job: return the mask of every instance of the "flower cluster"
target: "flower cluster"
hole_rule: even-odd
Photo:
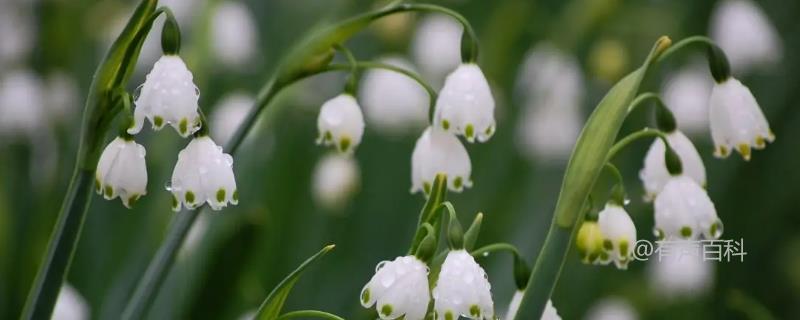
[[[381,319],[395,319],[403,316],[409,320],[417,320],[425,318],[431,298],[428,275],[430,270],[427,265],[415,256],[401,256],[392,261],[384,261],[378,264],[375,274],[361,291],[361,305],[370,309],[374,304]],[[490,290],[491,286],[484,270],[465,249],[451,251],[447,254],[432,291],[436,319],[456,319],[460,316],[472,319],[494,319],[494,306]]]
[[[219,210],[231,203],[235,205],[238,201],[238,193],[232,167],[233,161],[231,156],[223,151],[208,135],[198,106],[199,92],[193,82],[191,73],[179,56],[167,54],[157,61],[141,87],[139,95],[134,102],[132,125],[123,133],[109,144],[100,156],[95,177],[95,190],[107,199],[120,198],[125,206],[130,208],[141,196],[145,195],[148,180],[145,157],[146,152],[143,146],[135,142],[133,136],[141,131],[145,119],[150,121],[154,130],[159,130],[168,124],[174,128],[181,137],[194,136],[186,148],[180,152],[167,190],[173,193],[173,210],[177,211],[184,207],[192,210],[206,202],[213,210]]]

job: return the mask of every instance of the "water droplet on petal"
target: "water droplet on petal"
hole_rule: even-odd
[[[164,187],[166,190],[166,191],[171,192],[173,191],[173,187],[171,182],[170,181],[166,181],[168,182],[165,182]]]
[[[224,154],[223,157],[225,161],[225,162],[228,166],[232,166],[233,162],[233,160],[232,156],[228,154]]]
[[[389,273],[387,274],[385,274],[380,280],[381,285],[385,287],[386,288],[390,287],[395,281],[395,277],[393,274]]]

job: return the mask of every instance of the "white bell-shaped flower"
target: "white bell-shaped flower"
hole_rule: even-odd
[[[414,256],[401,256],[392,261],[383,261],[377,265],[375,274],[362,290],[360,299],[363,307],[369,308],[375,305],[380,319],[396,319],[402,316],[409,320],[421,320],[425,318],[430,299],[428,279],[428,266]]]
[[[588,220],[583,222],[578,231],[576,238],[576,246],[580,255],[582,262],[587,264],[591,263],[596,264],[606,264],[610,262],[610,254],[603,249],[603,243],[605,239],[601,230],[597,222]]]
[[[645,199],[650,202],[661,190],[666,183],[671,177],[667,169],[665,161],[665,155],[666,149],[664,143],[661,139],[655,139],[651,145],[645,157],[643,169],[639,172],[639,176],[643,183],[646,191]],[[690,140],[680,130],[676,130],[667,134],[667,141],[680,158],[682,166],[683,172],[701,186],[706,186],[706,174],[704,165],[698,152]]]
[[[415,81],[404,75],[393,71],[377,69],[371,69],[365,73],[360,83],[359,100],[363,106],[365,115],[368,121],[373,124],[375,129],[388,134],[397,135],[421,128],[427,124],[429,104],[429,97],[425,90]],[[380,60],[384,63],[413,71],[414,69],[408,61],[399,57],[389,57]]]
[[[333,146],[342,153],[352,153],[360,143],[363,135],[365,125],[362,112],[355,98],[351,95],[345,93],[327,101],[322,105],[317,121],[319,136],[316,143],[328,146]]]
[[[132,138],[128,139],[121,137],[117,137],[107,145],[99,159],[95,176],[95,188],[97,193],[103,195],[108,201],[119,196],[125,206],[129,208],[142,196],[146,194],[146,188],[148,179],[145,159],[146,151],[142,145],[136,143]]]
[[[755,68],[775,64],[781,60],[783,53],[782,43],[778,32],[762,9],[754,1],[746,0],[728,0],[718,2],[712,14],[710,25],[710,36],[723,49],[730,61],[732,68],[736,71],[747,72]]]
[[[217,60],[225,66],[232,67],[245,67],[255,54],[258,42],[257,27],[253,15],[246,5],[240,2],[230,1],[224,1],[215,6],[216,7],[212,18],[212,39],[211,43],[212,51]]]
[[[316,202],[323,207],[329,210],[334,210],[342,208],[348,201],[353,194],[358,190],[360,183],[360,172],[357,161],[352,157],[338,154],[329,154],[319,161],[314,170],[313,179],[313,195]]]
[[[751,156],[751,148],[762,149],[766,147],[766,143],[774,141],[775,137],[760,107],[749,89],[736,79],[731,77],[721,83],[715,84],[710,97],[710,111],[709,115],[711,132],[715,147],[715,156],[722,158],[727,157],[733,148],[738,151],[745,160],[749,160]]]
[[[632,305],[628,301],[621,298],[613,297],[604,298],[597,302],[587,311],[586,320],[635,320],[639,319],[637,312]]]
[[[609,257],[615,264],[618,269],[627,269],[628,263],[632,260],[634,246],[637,240],[636,228],[628,213],[619,205],[609,201],[599,214],[598,219],[598,223],[603,239],[603,249],[608,253]]]
[[[717,239],[723,233],[723,225],[716,212],[715,206],[704,189],[691,178],[685,175],[678,175],[670,178],[656,198],[654,204],[655,223],[656,227],[655,232],[659,238],[673,239],[677,238],[696,239],[702,234],[707,239]]]
[[[448,319],[456,319],[460,316],[472,319],[494,319],[494,307],[491,292],[491,286],[484,270],[465,249],[450,251],[442,264],[440,274],[433,292],[434,301],[434,308],[437,320]]]
[[[488,83],[480,68],[475,64],[470,63],[461,65],[448,76],[436,102],[436,109],[434,119],[435,125],[449,132],[464,136],[468,142],[474,142],[477,138],[478,142],[486,142],[495,132],[495,122],[494,115],[495,103]]]
[[[52,314],[52,319],[61,320],[81,320],[90,319],[90,307],[86,300],[74,287],[67,283],[64,283],[61,287]]]
[[[179,211],[182,205],[189,209],[195,209],[206,201],[213,210],[220,210],[229,203],[238,204],[238,193],[235,178],[232,167],[233,161],[231,156],[223,152],[222,147],[218,146],[212,139],[207,136],[193,138],[184,150],[180,151],[172,176],[170,185],[167,190],[173,193],[173,211]]]
[[[181,58],[175,55],[163,55],[154,65],[152,70],[147,76],[138,96],[135,101],[134,120],[134,125],[128,129],[128,133],[137,134],[143,127],[145,117],[150,121],[154,130],[159,130],[167,124],[171,125],[182,137],[186,137],[200,129],[200,117],[198,109],[199,90],[193,82],[193,76]]]
[[[675,299],[695,298],[706,294],[713,286],[715,269],[713,261],[705,259],[702,250],[703,245],[694,241],[682,240],[663,242],[658,249],[661,253],[649,259],[648,266],[648,281],[651,288],[660,298]]]
[[[711,93],[713,82],[708,70],[707,66],[701,63],[693,62],[667,77],[663,89],[663,98],[664,102],[674,115],[679,129],[691,136],[702,133],[706,133],[709,129],[708,124],[709,120],[708,103],[709,97]]]
[[[471,172],[471,164],[469,156],[464,146],[456,137],[435,127],[428,127],[417,141],[412,154],[412,193],[422,191],[427,195],[430,191],[437,174],[445,174],[448,180],[448,186],[451,191],[460,192],[466,187],[472,187]]]
[[[561,320],[561,318],[557,311],[552,302],[552,300],[548,300],[547,305],[546,303],[545,309],[540,319],[543,320]]]
[[[441,14],[433,14],[425,16],[419,24],[411,43],[413,57],[426,78],[439,87],[447,74],[456,68],[461,62],[461,41],[463,28],[461,24],[449,16]]]
[[[516,95],[520,96],[524,108],[520,117],[521,122],[518,128],[518,139],[521,151],[531,159],[554,163],[559,163],[568,158],[583,126],[583,118],[581,111],[584,93],[583,74],[577,59],[564,53],[548,43],[542,43],[533,48],[527,56],[516,81]]]

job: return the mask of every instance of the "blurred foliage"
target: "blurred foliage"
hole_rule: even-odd
[[[335,243],[338,249],[306,273],[289,298],[285,310],[313,308],[336,313],[350,319],[368,319],[374,311],[361,308],[357,296],[378,262],[405,253],[424,197],[410,194],[410,155],[417,135],[388,139],[369,127],[356,154],[362,173],[362,191],[340,212],[326,212],[309,200],[312,167],[325,151],[313,143],[316,135],[315,120],[319,104],[342,86],[341,76],[325,77],[329,84],[310,79],[282,95],[266,113],[275,113],[249,136],[235,163],[241,199],[238,206],[200,217],[207,230],[189,250],[185,247],[148,316],[153,319],[234,319],[256,307],[284,275],[324,244]],[[646,263],[633,263],[629,271],[581,265],[576,254],[571,254],[552,300],[564,319],[580,318],[596,300],[612,295],[628,298],[643,318],[744,318],[742,300],[761,305],[779,318],[795,318],[800,312],[800,219],[797,202],[800,149],[792,138],[800,136],[799,85],[793,74],[800,69],[800,22],[796,18],[800,5],[795,1],[765,0],[759,2],[782,35],[786,57],[779,67],[755,73],[743,79],[759,100],[778,140],[746,164],[737,157],[724,161],[712,158],[710,135],[692,137],[708,168],[708,190],[725,225],[724,239],[744,239],[745,262],[716,263],[715,288],[699,300],[664,301],[649,291]],[[576,55],[587,74],[586,116],[610,86],[615,70],[594,73],[599,45],[622,44],[621,69],[638,64],[657,37],[665,33],[675,39],[706,32],[709,15],[715,1],[546,0],[449,1],[439,2],[462,13],[473,23],[481,40],[480,63],[496,90],[498,105],[498,132],[489,143],[467,145],[473,162],[474,188],[449,197],[464,220],[478,211],[486,213],[478,245],[501,241],[515,243],[531,263],[541,245],[550,221],[565,165],[536,164],[521,156],[514,141],[519,107],[511,91],[524,53],[539,41],[550,40]],[[137,139],[148,148],[149,193],[130,211],[117,201],[94,200],[67,280],[90,302],[93,319],[117,318],[172,220],[168,193],[162,189],[185,142],[168,131],[155,136],[149,130]],[[73,163],[79,118],[77,110],[57,128],[58,162],[55,178],[33,184],[28,176],[39,168],[31,166],[31,146],[15,140],[0,145],[0,318],[11,319],[18,317],[53,226]],[[209,59],[206,27],[208,11],[203,3],[195,5],[196,15],[184,29],[184,54],[202,91],[201,105],[208,113],[222,94],[239,89],[255,93],[274,68],[280,56],[310,28],[375,7],[371,1],[250,0],[245,2],[257,18],[260,48],[255,62],[242,70],[222,69]],[[104,40],[116,14],[127,15],[132,5],[127,1],[39,1],[33,3],[38,36],[34,52],[26,62],[40,74],[63,69],[74,76],[85,93],[92,73],[107,45]],[[639,199],[643,192],[637,177],[647,145],[643,142],[624,152],[617,160],[634,202],[628,207],[638,227],[639,237],[651,239],[652,208]],[[408,54],[408,39],[414,30],[409,26],[401,37],[381,37],[376,27],[346,43],[363,60],[391,53]],[[496,308],[503,311],[514,289],[510,259],[504,256],[481,259],[492,281]],[[644,111],[628,119],[622,132],[631,132],[652,122]],[[653,74],[643,90],[658,90],[664,72]],[[141,83],[150,65],[142,65],[131,83]],[[686,56],[660,68],[675,69],[690,58]]]

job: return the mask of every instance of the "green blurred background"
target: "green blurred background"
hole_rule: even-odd
[[[198,222],[206,227],[193,235],[192,245],[182,250],[148,317],[154,319],[235,319],[256,307],[275,285],[304,259],[327,243],[338,247],[305,274],[289,298],[285,310],[318,308],[352,319],[374,318],[374,311],[361,308],[357,296],[378,262],[406,253],[424,198],[410,193],[410,155],[419,133],[386,137],[368,123],[363,141],[355,155],[360,166],[360,189],[341,210],[324,209],[311,200],[313,166],[328,151],[315,145],[317,107],[343,87],[342,74],[297,84],[277,99],[234,159],[241,204],[219,212],[205,212]],[[480,211],[486,213],[479,243],[512,242],[531,261],[541,246],[550,221],[566,160],[545,162],[525,157],[515,141],[522,103],[513,91],[526,51],[545,40],[576,56],[585,76],[584,118],[615,81],[639,64],[660,34],[676,39],[709,32],[709,19],[717,1],[534,0],[456,1],[436,1],[465,15],[475,28],[481,41],[480,64],[496,92],[498,132],[488,143],[466,145],[472,159],[474,187],[450,196],[464,222]],[[626,271],[580,264],[576,253],[571,253],[552,299],[563,319],[581,319],[598,300],[614,296],[628,301],[642,318],[748,318],[764,309],[779,319],[800,317],[800,209],[797,198],[800,179],[800,149],[793,139],[800,134],[800,82],[796,80],[800,51],[800,1],[758,0],[783,41],[783,59],[773,66],[739,76],[758,99],[778,140],[747,163],[736,155],[725,161],[713,158],[709,133],[691,136],[706,163],[709,193],[725,225],[724,239],[744,239],[745,262],[715,263],[711,291],[692,297],[663,300],[649,284],[648,264],[637,261]],[[82,103],[92,75],[115,29],[131,12],[133,1],[3,0],[28,14],[33,49],[22,59],[1,67],[2,74],[25,67],[44,77],[59,72],[74,80],[77,96],[62,117],[49,122],[51,150],[43,156],[36,148],[38,141],[5,134],[0,142],[0,320],[18,317],[49,238],[74,161]],[[93,319],[117,319],[173,218],[169,193],[162,189],[185,142],[168,130],[157,135],[148,129],[136,139],[148,148],[149,193],[130,211],[117,202],[94,197],[67,280],[88,301]],[[320,1],[298,0],[242,1],[255,19],[257,30],[256,56],[242,68],[224,67],[210,55],[210,16],[218,1],[169,1],[191,13],[180,21],[184,34],[183,54],[201,91],[201,107],[209,113],[226,93],[239,91],[255,94],[277,65],[280,57],[310,29],[377,7],[372,1]],[[362,61],[391,54],[410,57],[409,43],[422,16],[416,14],[394,24],[372,27],[346,43]],[[633,202],[628,206],[641,238],[652,239],[652,207],[640,200],[643,192],[637,175],[648,144],[642,141],[623,153],[617,160]],[[480,260],[490,276],[497,311],[504,311],[514,289],[509,255],[494,255]],[[660,90],[665,74],[691,61],[690,55],[680,55],[651,76],[644,90]],[[650,112],[639,112],[626,121],[623,133],[651,124]],[[133,92],[155,60],[143,61],[129,89]],[[597,45],[610,42],[621,55],[601,56]]]

